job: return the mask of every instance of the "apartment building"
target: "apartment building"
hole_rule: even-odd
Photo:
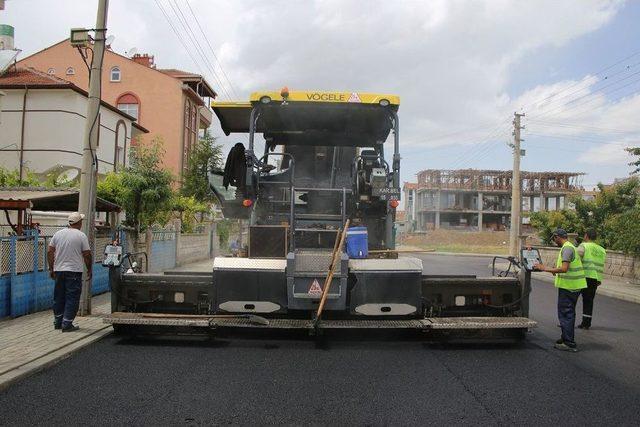
[[[449,170],[429,169],[417,173],[417,182],[404,184],[403,189],[406,215],[408,224],[416,231],[444,228],[471,230],[506,230],[510,224],[512,171],[467,169],[459,170]],[[521,173],[523,219],[526,224],[528,213],[549,210],[562,210],[568,203],[568,197],[581,191],[581,181],[582,173],[570,172],[529,172],[525,171]]]
[[[213,116],[209,104],[218,95],[201,75],[182,70],[157,68],[154,56],[146,54],[137,54],[130,57],[117,53],[109,47],[105,53],[102,80],[102,99],[130,116],[134,117],[139,125],[150,131],[143,138],[148,141],[158,138],[162,139],[165,149],[164,166],[173,172],[174,176],[179,180],[187,162],[191,148],[196,141],[200,130],[208,128],[211,124]],[[91,60],[90,53],[83,58],[84,52],[74,48],[66,39],[20,60],[17,67],[31,67],[67,81],[84,90],[88,90],[89,76],[86,62]]]

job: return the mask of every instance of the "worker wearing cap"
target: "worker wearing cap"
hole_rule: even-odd
[[[92,258],[88,238],[81,230],[84,215],[74,212],[67,217],[69,226],[56,232],[50,241],[47,254],[50,276],[55,280],[53,309],[54,315],[54,328],[67,332],[80,329],[72,323],[78,311],[82,287],[83,262],[90,279],[92,272]]]
[[[593,309],[593,304],[597,288],[600,284],[602,280],[602,276],[606,259],[606,252],[603,247],[594,242],[598,236],[594,229],[588,229],[585,234],[582,243],[578,246],[577,251],[581,258],[585,273],[587,288],[582,289],[581,293],[583,301],[583,309],[582,322],[577,327],[583,329],[587,329],[591,328]]]
[[[562,333],[561,338],[555,343],[554,348],[565,351],[577,351],[574,335],[576,312],[576,306],[581,290],[587,288],[584,271],[581,260],[574,245],[568,240],[568,236],[565,230],[558,228],[552,233],[552,240],[556,245],[561,247],[557,259],[555,268],[547,267],[542,264],[536,264],[535,269],[539,271],[545,271],[555,275],[555,285],[558,289],[558,316]]]

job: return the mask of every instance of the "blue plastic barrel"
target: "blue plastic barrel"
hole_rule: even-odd
[[[350,258],[358,259],[367,258],[368,256],[368,233],[366,227],[351,227],[347,230],[346,243],[346,247],[347,253]]]

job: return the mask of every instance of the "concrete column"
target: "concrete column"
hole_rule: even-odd
[[[560,196],[556,196],[556,207],[555,209],[556,211],[561,210],[560,205]]]
[[[416,217],[416,213],[417,197],[418,195],[416,190],[410,190],[411,193],[412,191],[412,198],[413,202],[411,208],[412,208],[411,215],[412,219],[414,219],[414,221]]]
[[[546,196],[543,194],[545,193],[540,193],[540,211],[546,211],[547,209]]]
[[[535,198],[534,196],[530,196],[530,212],[534,212],[535,210],[534,201],[535,203]]]
[[[436,194],[435,213],[435,229],[439,229],[440,227],[440,219],[441,199],[441,190],[438,190]]]
[[[483,193],[479,191],[477,200],[478,206],[478,231],[482,231],[483,229]]]

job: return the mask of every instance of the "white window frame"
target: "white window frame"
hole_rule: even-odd
[[[116,105],[118,109],[119,110],[135,118],[137,122],[139,115],[139,103],[119,103]],[[131,106],[135,106],[135,113],[137,114],[131,114],[131,111],[134,110]]]
[[[0,90],[0,124],[2,124],[2,109],[3,99],[6,93]]]
[[[66,75],[75,75],[75,68],[73,67],[68,67],[66,70]]]
[[[119,66],[115,66],[110,69],[110,81],[113,82],[120,82],[121,80],[121,74],[122,74],[121,70]],[[114,73],[117,73],[117,79],[114,78]]]

